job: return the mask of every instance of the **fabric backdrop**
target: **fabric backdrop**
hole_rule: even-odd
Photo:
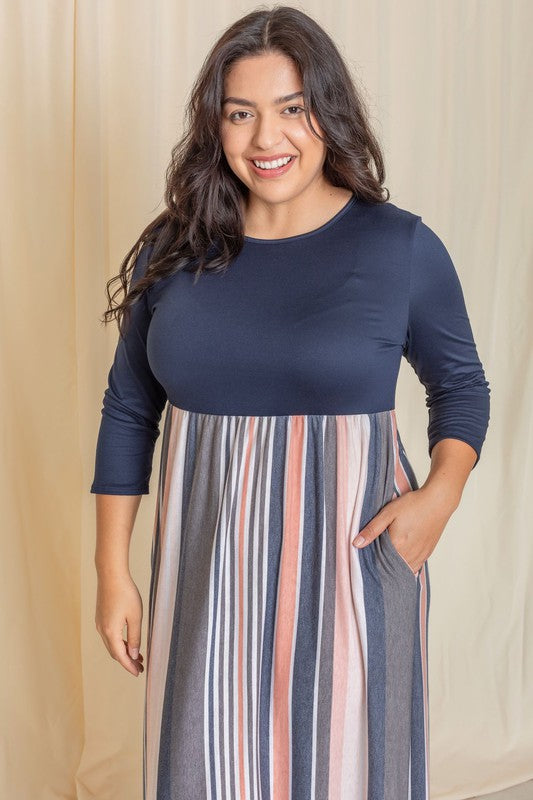
[[[116,326],[99,323],[106,304],[104,285],[145,225],[162,210],[163,178],[173,144],[180,136],[186,96],[208,49],[228,24],[256,6],[234,2],[167,0],[3,0],[0,6],[2,140],[0,330],[2,425],[2,699],[1,795],[19,800],[136,800],[140,798],[144,675],[135,678],[110,657],[94,625],[96,578],[94,566],[95,498],[89,494],[102,396],[117,337]],[[461,502],[430,559],[431,600],[429,638],[431,796],[438,800],[465,798],[524,781],[533,776],[533,540],[530,509],[531,466],[532,216],[530,192],[532,159],[531,48],[533,5],[525,0],[338,0],[330,5],[324,0],[297,6],[313,15],[335,38],[364,90],[385,155],[391,202],[421,215],[445,242],[461,279],[477,345],[491,388],[491,421],[480,462],[469,478]],[[396,406],[402,436],[420,484],[428,472],[424,391],[410,366],[402,359]],[[150,552],[160,440],[157,442],[150,495],[143,497],[132,539],[130,567],[144,599],[143,655],[145,647]]]

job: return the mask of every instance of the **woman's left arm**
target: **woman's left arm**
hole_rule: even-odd
[[[388,528],[394,544],[416,573],[434,549],[448,520],[458,506],[468,477],[479,461],[490,418],[490,387],[477,351],[460,281],[448,251],[438,237],[419,217],[415,224],[410,278],[408,323],[403,353],[425,388],[429,419],[427,430],[431,467],[424,484],[418,489],[405,493],[386,504],[359,533],[353,543],[363,547]]]

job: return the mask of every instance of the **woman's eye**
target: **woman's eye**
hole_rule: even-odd
[[[250,112],[242,111],[236,111],[229,115],[229,119],[237,119],[237,115],[242,114],[246,114]]]
[[[245,115],[250,113],[246,111],[236,111],[232,113],[227,117],[231,120],[236,120],[238,121],[244,119],[246,118],[238,115]],[[304,108],[297,106],[290,106],[283,110],[285,111],[290,111],[294,109],[298,113],[294,114],[287,114],[291,116],[298,115],[299,112],[303,112]]]

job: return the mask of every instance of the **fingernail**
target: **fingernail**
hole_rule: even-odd
[[[129,652],[130,652],[130,657],[135,660],[136,659],[137,659],[139,653],[139,649],[137,648],[131,648]]]
[[[359,535],[354,541],[353,543],[355,546],[359,546],[365,543],[365,539],[364,537]]]

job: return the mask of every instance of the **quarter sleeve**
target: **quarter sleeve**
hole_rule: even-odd
[[[97,439],[93,480],[89,493],[124,495],[148,494],[155,444],[160,432],[159,423],[167,399],[165,390],[153,375],[148,361],[146,345],[150,316],[146,290],[132,306],[124,337],[119,337],[104,394],[99,431]],[[135,284],[145,271],[153,244],[144,244],[138,255],[132,272],[131,285]]]
[[[427,429],[429,456],[436,442],[447,437],[461,440],[472,446],[478,456],[472,468],[477,465],[488,427],[490,412],[490,388],[477,352],[460,282],[452,260],[442,240],[418,217],[414,234],[410,283],[408,324],[403,354],[425,387],[429,421]]]

